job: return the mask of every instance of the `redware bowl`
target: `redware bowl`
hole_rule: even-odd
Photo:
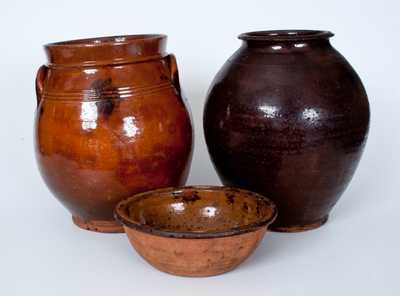
[[[204,186],[191,186],[193,187],[169,188],[151,191],[136,195],[120,202],[115,209],[115,217],[123,226],[132,245],[141,256],[152,265],[162,271],[180,276],[210,276],[224,273],[233,269],[251,255],[263,238],[268,226],[273,222],[277,214],[276,206],[266,197],[249,191],[226,187]]]

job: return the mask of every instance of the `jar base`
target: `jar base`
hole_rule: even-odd
[[[320,227],[326,223],[328,219],[328,215],[323,218],[313,223],[303,225],[285,226],[275,226],[272,224],[269,229],[270,231],[277,232],[282,232],[291,233],[302,232],[312,230]]]
[[[123,227],[115,221],[96,220],[86,221],[81,218],[76,216],[72,216],[72,221],[73,219],[74,224],[80,228],[91,231],[105,233],[123,233],[124,231]]]

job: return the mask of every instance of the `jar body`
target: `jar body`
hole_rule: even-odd
[[[239,187],[258,192],[272,199],[277,205],[279,214],[272,226],[273,231],[299,231],[311,229],[322,225],[327,219],[329,213],[350,181],[360,159],[366,140],[369,124],[369,105],[365,91],[359,78],[347,61],[330,45],[328,39],[293,40],[246,40],[242,46],[226,63],[215,78],[209,91],[204,114],[204,130],[208,149],[214,165],[222,181],[226,185]]]
[[[42,92],[37,109],[35,124],[35,139],[36,154],[41,174],[51,191],[71,211],[75,223],[80,227],[103,232],[119,232],[123,229],[114,222],[113,214],[114,206],[122,199],[137,193],[157,188],[184,185],[190,166],[192,151],[192,127],[188,112],[179,92],[170,79],[171,73],[168,60],[161,57],[137,63],[95,65],[89,66],[60,67],[56,64],[48,67]]]

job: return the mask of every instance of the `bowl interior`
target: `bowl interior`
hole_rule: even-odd
[[[176,189],[158,190],[144,194],[140,194],[120,203],[117,207],[117,216],[120,216],[123,223],[129,226],[144,227],[148,227],[169,232],[215,233],[244,228],[260,226],[269,222],[273,219],[276,213],[275,206],[267,199],[260,195],[248,191],[222,187],[206,187],[202,188],[190,187]]]

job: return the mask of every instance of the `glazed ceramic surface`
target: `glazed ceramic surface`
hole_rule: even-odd
[[[243,41],[242,45],[225,64],[215,78],[210,88],[204,111],[204,130],[209,152],[215,167],[224,184],[248,189],[271,197],[278,207],[279,215],[271,229],[280,231],[300,231],[315,228],[326,222],[330,211],[349,183],[359,162],[367,137],[369,125],[369,105],[366,93],[360,79],[345,58],[331,46],[329,39],[334,34],[324,31],[295,31],[268,31],[245,33],[238,37]]]
[[[209,276],[224,273],[236,267],[252,253],[261,241],[269,224],[275,219],[277,212],[274,204],[265,197],[245,190],[223,187],[201,186],[162,189],[136,195],[119,203],[116,208],[116,219],[122,223],[132,245],[142,257],[155,267],[165,272],[178,275],[189,276]]]
[[[132,35],[127,36],[96,38],[55,43],[46,45],[45,50],[48,57],[48,64],[39,68],[36,84],[38,102],[35,125],[37,160],[44,180],[53,193],[71,211],[75,223],[80,227],[105,232],[115,232],[122,231],[122,227],[113,220],[113,210],[116,204],[124,198],[143,191],[169,186],[178,186],[184,184],[188,174],[192,151],[192,127],[188,112],[181,97],[176,63],[174,56],[165,54],[166,36],[160,35]]]

